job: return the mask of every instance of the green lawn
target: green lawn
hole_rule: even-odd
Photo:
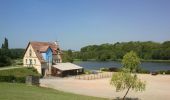
[[[25,84],[9,83],[0,83],[0,100],[109,100],[107,99],[94,97],[78,95],[77,94],[67,93],[59,91],[53,89],[45,88],[34,86],[29,86]]]

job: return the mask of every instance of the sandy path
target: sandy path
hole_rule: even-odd
[[[93,80],[82,80],[71,78],[56,78],[52,79],[41,79],[40,82],[42,86],[44,86],[60,90],[74,93],[86,95],[101,97],[110,98],[122,97],[123,96],[125,91],[123,92],[116,92],[114,87],[109,85],[110,78],[99,79]],[[130,93],[126,96],[130,97],[137,98],[144,100],[170,100],[170,75],[160,75],[154,76],[146,74],[141,74],[137,76],[146,81],[146,90],[143,92],[136,92],[130,91]]]

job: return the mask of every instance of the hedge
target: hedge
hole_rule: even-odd
[[[42,75],[38,74],[38,73],[36,69],[32,68],[14,68],[16,69],[1,70],[0,71],[0,82],[12,82],[21,83],[25,83],[26,77],[30,75],[35,76],[39,76],[39,77]]]
[[[170,74],[170,70],[162,70],[157,72],[160,74]]]
[[[11,75],[9,76],[0,76],[0,82],[12,82],[21,83],[25,83],[25,77],[16,77]]]

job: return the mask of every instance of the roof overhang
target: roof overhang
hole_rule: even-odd
[[[62,71],[73,70],[83,69],[84,68],[77,65],[70,63],[58,63],[55,65],[53,65],[53,67],[58,69]]]

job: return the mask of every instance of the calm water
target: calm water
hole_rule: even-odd
[[[118,68],[121,67],[121,63],[119,62],[111,61],[105,62],[91,61],[77,61],[73,63],[76,64],[85,68],[85,69],[94,70],[99,70],[101,68],[105,68],[114,67]],[[170,70],[170,63],[162,63],[148,62],[142,62],[141,67],[146,70],[153,71],[166,70]]]

